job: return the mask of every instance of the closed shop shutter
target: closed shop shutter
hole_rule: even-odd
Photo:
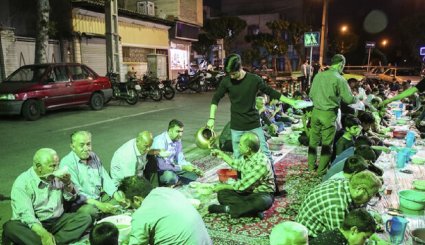
[[[106,43],[105,39],[99,38],[88,38],[82,37],[81,42],[81,57],[82,63],[88,66],[101,76],[105,76],[107,72],[106,57]]]

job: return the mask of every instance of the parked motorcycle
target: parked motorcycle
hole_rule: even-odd
[[[222,71],[205,70],[204,73],[206,89],[209,90],[213,90],[217,89],[221,81],[224,77],[226,74]]]
[[[159,86],[160,82],[159,84],[158,78],[150,76],[146,75],[143,75],[143,80],[137,79],[138,83],[141,87],[141,89],[139,92],[139,97],[143,99],[151,98],[151,99],[155,101],[159,101],[162,100],[162,91]]]
[[[185,73],[179,73],[179,74],[176,80],[176,83],[175,87],[177,91],[182,92],[188,89],[192,90],[199,93],[200,92],[205,88],[205,80],[204,73],[199,70],[193,75],[189,75],[187,70],[186,69]]]
[[[123,100],[127,103],[131,105],[135,105],[138,101],[138,93],[136,88],[137,84],[133,81],[130,80],[125,82],[119,82],[119,74],[111,72],[108,72],[106,75],[109,79],[111,83],[113,91],[112,98],[118,100]]]
[[[173,87],[171,85],[172,81],[170,80],[164,80],[162,81],[161,81],[159,85],[158,85],[162,92],[163,97],[168,100],[169,100],[173,99],[175,95],[175,91]]]

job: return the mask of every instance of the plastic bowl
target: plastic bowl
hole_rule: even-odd
[[[219,169],[218,171],[217,169],[218,178],[219,176],[219,181],[223,183],[227,182],[229,178],[236,180],[237,180],[237,171],[232,169]]]
[[[423,210],[425,206],[425,193],[419,191],[413,190],[403,190],[399,192],[399,196],[400,206],[412,210]]]
[[[399,139],[404,139],[405,135],[406,137],[407,131],[408,130],[396,130],[394,131],[393,132],[393,137]]]
[[[425,163],[425,158],[422,158],[413,156],[411,159],[413,164],[422,165],[424,165]]]
[[[131,216],[127,215],[113,215],[115,216],[110,216],[103,219],[96,223],[109,222],[113,224],[118,228],[119,232],[119,241],[124,241],[129,235],[131,231],[131,220],[132,220]]]
[[[270,150],[273,151],[279,151],[283,149],[284,144],[282,140],[269,139],[267,142]]]
[[[418,190],[425,191],[425,180],[414,180],[412,184],[413,184],[414,188]]]
[[[425,245],[425,228],[417,228],[419,229],[415,229],[412,231],[412,235],[413,245]]]

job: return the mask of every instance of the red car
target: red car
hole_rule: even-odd
[[[21,114],[26,120],[37,120],[48,110],[86,104],[90,106],[93,110],[100,110],[112,97],[112,91],[111,84],[108,78],[100,76],[88,67],[81,64],[69,63],[55,64],[26,65],[19,68],[0,84],[0,115],[17,115]]]

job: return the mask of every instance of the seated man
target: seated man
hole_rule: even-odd
[[[164,187],[153,188],[145,179],[134,176],[131,177],[126,177],[121,183],[119,189],[125,193],[129,205],[137,210],[133,214],[131,223],[132,227],[129,239],[129,245],[148,244],[185,244],[208,245],[212,244],[206,228],[201,216],[182,193],[175,189]]]
[[[181,139],[183,135],[184,126],[183,123],[175,119],[169,121],[168,130],[155,137],[152,146],[153,149],[163,149],[168,152],[167,156],[157,156],[160,186],[161,185],[169,186],[177,184],[179,180],[184,184],[186,184],[197,179],[198,177],[203,175],[203,172],[198,168],[186,160],[183,151]]]
[[[362,157],[369,162],[369,167],[370,167],[374,167],[379,168],[373,165],[374,166],[372,166],[373,162],[375,162],[377,158],[376,155],[371,146],[365,145],[359,145],[358,147],[357,145],[352,155],[360,156]],[[322,181],[326,181],[327,180],[334,175],[344,170],[345,163],[348,158],[349,157],[341,159],[338,163],[333,164],[331,168],[330,167],[324,176],[323,175]],[[380,176],[382,176],[383,172],[379,173],[374,173]]]
[[[232,184],[224,184],[219,183],[214,186],[213,191],[218,193],[217,197],[220,205],[213,204],[208,207],[209,212],[214,213],[229,213],[233,219],[243,216],[262,216],[262,212],[270,208],[274,201],[275,184],[273,171],[270,163],[266,155],[260,151],[260,142],[258,136],[254,133],[250,132],[246,132],[241,137],[239,145],[239,149],[242,157],[237,159],[233,159],[222,151],[216,149],[212,150],[212,154],[222,159],[232,167],[241,173],[241,179]]]
[[[338,228],[341,226],[346,215],[349,211],[357,206],[365,204],[371,200],[378,192],[382,185],[380,179],[373,173],[367,170],[365,170],[352,176],[350,180],[343,179],[327,181],[322,183],[311,190],[303,202],[295,221],[301,223],[309,229],[309,236],[313,237],[317,237],[318,234]]]
[[[119,231],[117,227],[112,223],[108,222],[102,222],[95,225],[90,232],[89,241],[90,241],[90,245],[118,245],[119,243]]]
[[[79,213],[64,213],[63,200],[71,200],[76,198],[76,192],[70,178],[69,174],[64,174],[55,178],[54,171],[58,169],[59,162],[59,158],[57,154],[53,149],[47,148],[41,148],[35,154],[33,160],[33,165],[30,169],[18,176],[13,185],[11,193],[12,219],[4,224],[3,229],[3,244],[23,244],[27,245],[42,244],[68,244],[78,240],[86,230],[93,223],[90,215]]]
[[[306,227],[298,223],[290,221],[286,221],[275,226],[272,230],[270,236],[270,245],[285,245],[289,244],[294,245],[309,245],[308,238],[308,231]]]
[[[76,209],[79,208],[78,212],[88,212],[94,219],[98,219],[99,211],[103,213],[113,213],[116,209],[113,204],[107,202],[112,198],[116,201],[115,205],[124,200],[123,194],[117,190],[117,188],[102,164],[99,158],[92,150],[92,140],[91,133],[87,131],[76,131],[71,136],[71,152],[62,159],[60,164],[61,168],[67,167],[71,176],[72,181],[79,191],[80,198],[77,202],[72,204],[72,209]],[[103,195],[104,191],[108,195]]]
[[[341,179],[345,179],[349,180],[353,175],[357,173],[368,169],[368,165],[364,158],[361,156],[354,155],[346,159],[343,167],[343,171],[340,172],[335,174],[328,179],[328,180]]]
[[[356,209],[349,212],[344,219],[344,220],[340,227],[334,229],[320,234],[315,238],[310,241],[310,245],[341,245],[345,244],[354,245],[364,245],[367,239],[368,239],[375,233],[377,226],[373,217],[364,209]]]
[[[163,150],[152,150],[150,149],[153,142],[153,138],[151,133],[147,131],[143,131],[138,134],[137,137],[128,141],[119,148],[114,154],[111,161],[111,177],[117,187],[123,178],[136,175],[145,177],[152,185],[156,187],[159,185],[157,163],[155,155],[159,155],[163,157],[166,157],[168,153]]]

